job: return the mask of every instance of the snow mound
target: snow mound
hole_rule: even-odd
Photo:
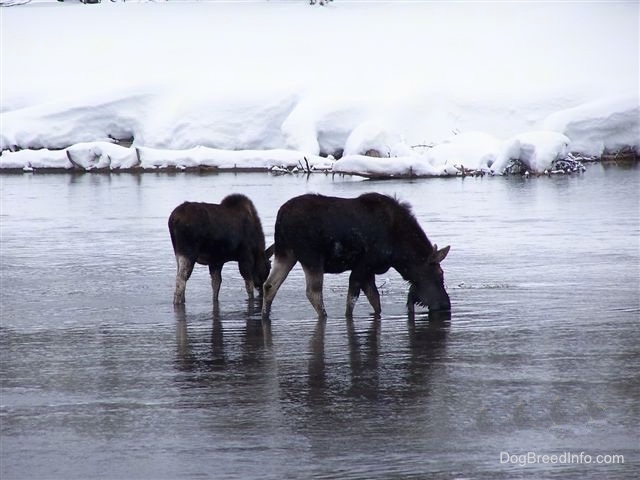
[[[93,142],[77,144],[66,149],[67,157],[72,164],[69,168],[79,168],[87,170],[100,169],[109,169],[113,170],[133,168],[139,164],[139,161],[136,149],[130,148],[126,148],[112,143],[104,142]]]
[[[420,155],[416,155],[401,157],[373,157],[361,155],[348,155],[336,161],[333,167],[333,171],[337,173],[352,174],[368,177],[389,177],[442,176],[447,174],[444,168],[438,166],[434,166],[429,163],[428,159]]]
[[[637,94],[607,99],[602,99],[557,112],[550,115],[542,122],[543,128],[563,133],[572,140],[572,151],[586,155],[600,156],[604,153],[613,153],[629,146],[640,152],[640,100]]]
[[[491,173],[502,175],[510,162],[516,160],[521,162],[528,168],[531,173],[542,173],[551,169],[553,162],[566,157],[569,152],[569,148],[570,142],[569,138],[556,132],[546,131],[540,131],[536,132],[528,132],[517,135],[504,143],[501,154],[491,166]]]
[[[370,107],[364,99],[344,95],[336,92],[332,95],[328,95],[312,90],[299,93],[298,101],[292,108],[290,113],[279,126],[285,141],[284,146],[291,149],[303,151],[312,154],[332,154],[342,152],[350,133],[360,124],[368,119]]]
[[[0,150],[24,148],[33,149],[61,149],[79,143],[144,137],[146,112],[150,110],[152,100],[157,97],[151,92],[137,93],[132,89],[126,92],[114,92],[109,95],[95,95],[88,97],[54,102],[1,113]]]
[[[444,165],[448,171],[456,172],[461,168],[465,168],[477,170],[486,170],[494,163],[496,158],[501,154],[502,148],[502,142],[490,135],[482,132],[468,132],[454,135],[442,143],[437,145],[425,152],[428,157],[431,164],[436,165]]]
[[[410,155],[396,157],[376,158],[360,155],[345,156],[336,162],[333,168],[336,172],[378,177],[385,176],[403,176],[408,177],[457,175],[469,170],[501,175],[513,161],[520,161],[530,173],[542,173],[550,170],[555,162],[566,157],[569,152],[570,140],[565,135],[549,131],[523,133],[503,141],[484,133],[474,132],[455,135],[446,141],[422,152],[413,151]]]
[[[374,118],[360,124],[351,131],[344,145],[343,154],[347,156],[353,155],[400,156],[411,154],[410,149],[402,139],[400,135],[378,118]]]

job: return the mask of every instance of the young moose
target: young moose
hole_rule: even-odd
[[[175,208],[169,218],[168,224],[177,264],[176,284],[173,304],[184,304],[186,283],[192,273],[195,263],[209,265],[213,294],[213,303],[217,302],[222,279],[221,273],[224,263],[237,260],[250,300],[254,295],[254,287],[262,294],[262,286],[270,271],[270,252],[265,252],[265,241],[261,223],[254,205],[246,196],[239,194],[232,194],[223,199],[220,204],[186,202]]]
[[[347,199],[308,194],[291,199],[279,209],[275,226],[275,258],[273,270],[264,285],[262,316],[267,319],[274,298],[279,288],[296,262],[300,261],[306,277],[306,295],[321,319],[326,317],[322,291],[324,273],[339,273],[350,270],[346,315],[351,317],[358,295],[363,291],[377,316],[381,311],[379,294],[375,284],[375,275],[384,273],[393,266],[410,285],[407,302],[408,313],[413,314],[415,303],[429,307],[429,311],[450,310],[450,299],[444,287],[443,274],[440,264],[449,251],[449,246],[440,250],[430,242],[408,206],[391,197],[375,193],[368,193],[354,199]]]

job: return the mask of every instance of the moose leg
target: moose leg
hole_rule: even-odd
[[[413,319],[415,315],[415,288],[412,286],[410,286],[407,298],[407,312],[410,319]]]
[[[186,282],[190,277],[194,268],[195,262],[185,256],[176,253],[177,268],[175,292],[173,301],[174,305],[185,304],[185,296]]]
[[[263,320],[268,318],[273,300],[278,290],[297,261],[294,255],[291,253],[283,257],[275,256],[274,263],[269,276],[263,286],[263,297],[262,314]]]
[[[375,282],[375,275],[370,275],[367,280],[363,285],[363,290],[369,302],[373,308],[375,315],[380,315],[381,311],[380,296],[377,288]]]
[[[303,266],[306,279],[306,295],[312,305],[318,314],[318,319],[321,320],[326,319],[327,316],[323,300],[323,274],[322,270],[318,270]]]
[[[254,300],[254,284],[252,278],[252,267],[254,263],[252,259],[248,260],[244,260],[239,262],[239,271],[245,282],[245,286],[246,290],[249,300]]]
[[[221,287],[222,279],[221,273],[222,271],[222,266],[216,265],[209,265],[209,269],[211,278],[212,292],[213,303],[215,304],[218,303],[219,293]]]
[[[245,287],[249,300],[253,300],[254,298],[254,290],[255,290],[253,282],[248,280],[245,280]]]
[[[357,300],[360,294],[361,289],[361,285],[360,280],[356,279],[356,275],[352,272],[349,278],[349,284],[347,296],[347,300],[345,316],[349,318],[353,316],[353,310]]]

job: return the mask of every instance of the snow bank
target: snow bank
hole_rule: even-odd
[[[401,177],[410,176],[439,176],[446,175],[445,169],[438,166],[434,166],[429,163],[428,159],[418,155],[412,156],[386,158],[371,157],[360,155],[351,155],[342,158],[335,163],[333,167],[333,171],[339,173],[353,174],[368,177],[393,177],[397,176]],[[452,170],[451,174],[456,174]]]
[[[637,94],[594,101],[554,113],[547,117],[542,123],[545,129],[561,132],[571,139],[573,151],[587,155],[599,156],[604,153],[615,152],[629,146],[640,152],[640,102]]]
[[[4,152],[0,158],[0,168],[5,169],[23,169],[31,172],[34,168],[41,169],[69,169],[73,167],[67,156],[66,151],[62,150],[56,150],[52,151],[47,149],[40,149],[38,150],[24,150],[16,152]]]
[[[335,171],[384,175],[450,175],[462,167],[500,174],[511,160],[520,160],[532,171],[542,172],[567,151],[595,155],[627,147],[640,148],[637,21],[640,6],[633,2],[610,4],[533,3],[333,2],[324,8],[310,8],[305,1],[223,2],[104,3],[89,6],[73,2],[24,5],[3,9],[0,19],[0,53],[3,59],[0,119],[0,168],[130,169],[211,167],[216,168],[292,168],[305,156],[317,168],[330,168],[332,160],[321,160],[319,155],[345,155],[334,166]],[[567,35],[566,26],[573,23],[600,35]],[[115,143],[133,143],[130,149]]]
[[[61,149],[77,143],[133,138],[137,135],[144,136],[146,113],[150,111],[152,102],[155,97],[152,93],[142,93],[128,92],[114,92],[108,95],[58,101],[1,113],[0,118],[2,125],[0,136],[0,150],[23,148],[36,149]]]
[[[282,149],[266,150],[256,150],[228,151],[203,147],[196,147],[192,149],[179,151],[171,151],[146,148],[139,148],[140,168],[149,169],[173,167],[181,168],[206,167],[235,170],[240,169],[252,169],[267,170],[275,167],[288,168],[298,167],[302,169],[310,168],[320,170],[326,170],[331,168],[332,162],[326,158],[317,156],[305,155],[300,152]]]
[[[31,170],[41,168],[91,171],[92,170],[120,170],[189,169],[202,167],[226,170],[269,170],[274,168],[325,171],[332,169],[333,159],[317,156],[310,156],[296,151],[280,149],[264,150],[249,150],[233,151],[214,149],[201,146],[185,150],[167,150],[144,147],[126,147],[106,142],[91,142],[77,144],[62,150],[41,149],[37,150],[23,150],[15,152],[4,152],[0,159],[0,168]]]
[[[483,133],[476,132],[456,135],[444,142],[422,152],[416,151],[412,154],[398,157],[374,158],[357,155],[343,157],[334,164],[333,171],[375,177],[382,176],[435,176],[456,175],[466,169],[501,175],[512,161],[519,161],[531,172],[541,173],[550,170],[554,162],[565,157],[569,152],[570,140],[565,136],[556,132],[540,131],[523,133],[502,141]]]

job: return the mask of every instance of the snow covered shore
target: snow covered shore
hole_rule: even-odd
[[[261,169],[300,168],[368,175],[423,176],[456,175],[462,168],[500,174],[516,159],[533,172],[543,172],[570,152],[593,156],[625,149],[640,151],[638,3],[528,3],[352,2],[338,0],[322,8],[309,6],[307,1],[268,1],[245,2],[102,3],[94,6],[77,3],[36,3],[0,9],[1,55],[0,171],[42,169],[119,170],[177,168]],[[593,35],[568,32],[575,25]]]

